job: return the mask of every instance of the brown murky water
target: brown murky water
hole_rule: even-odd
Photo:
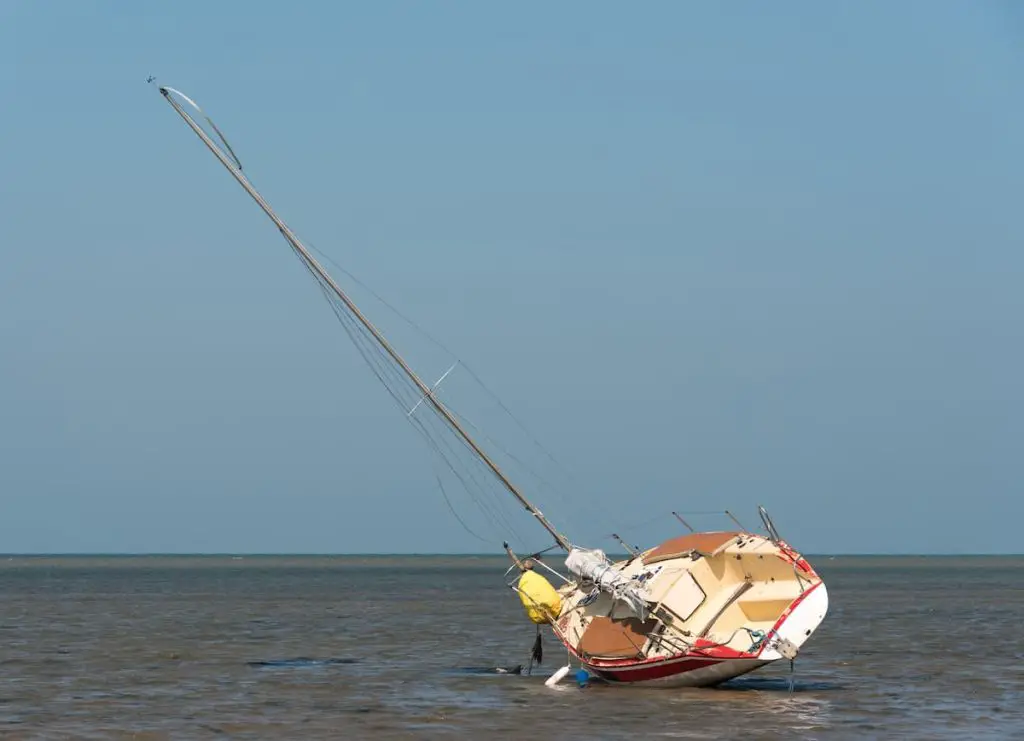
[[[534,634],[514,595],[503,587],[501,558],[435,557],[194,557],[48,558],[2,557],[0,561],[0,738],[272,739],[638,739],[815,738],[1024,739],[1024,558],[817,558],[833,599],[830,615],[797,662],[791,693],[788,667],[770,668],[714,690],[668,690],[575,685],[571,676],[554,690],[542,682],[565,658],[548,637],[543,667],[531,677],[491,673],[492,668],[526,662]]]

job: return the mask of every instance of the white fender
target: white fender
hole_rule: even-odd
[[[553,674],[545,681],[545,685],[549,687],[553,687],[557,684],[569,673],[571,667],[568,663]]]

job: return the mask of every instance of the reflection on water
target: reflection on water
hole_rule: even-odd
[[[566,661],[561,648],[547,637],[544,664],[525,674],[535,632],[501,578],[502,559],[418,558],[166,557],[158,558],[0,559],[0,737],[145,738],[418,738],[697,739],[746,738],[1024,738],[1022,646],[1016,632],[1024,606],[1024,558],[843,558],[818,560],[831,592],[832,613],[796,663],[790,692],[790,666],[770,667],[712,690],[625,688],[594,682],[581,689],[570,676],[553,690],[543,681]]]

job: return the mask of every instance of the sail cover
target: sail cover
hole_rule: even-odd
[[[566,560],[566,566],[571,573],[582,581],[592,582],[599,589],[626,603],[641,621],[646,619],[648,597],[641,586],[615,569],[601,550],[591,550],[579,548],[572,548]]]

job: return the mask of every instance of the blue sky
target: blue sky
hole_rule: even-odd
[[[644,546],[679,531],[668,512],[731,509],[752,525],[757,502],[768,506],[784,536],[809,552],[1020,552],[1024,475],[1024,365],[1021,227],[1024,14],[1015,3],[905,2],[745,4],[479,3],[36,3],[7,0],[0,10],[0,386],[0,552],[496,552],[505,533],[458,491],[445,487],[478,542],[452,517],[437,485],[429,452],[381,390],[272,226],[144,80],[150,75],[193,96],[224,130],[257,185],[297,231],[437,337],[475,370],[561,464],[557,468],[489,404],[460,369],[445,380],[443,396],[549,483],[522,486],[577,541],[606,548],[613,529]],[[452,361],[339,272],[338,277],[429,381]],[[546,546],[543,531],[513,521],[517,547]],[[694,516],[703,527],[723,527],[722,518]]]

